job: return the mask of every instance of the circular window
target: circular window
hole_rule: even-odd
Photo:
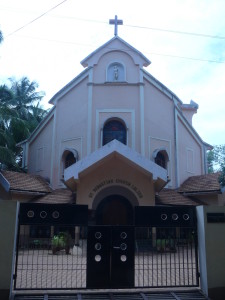
[[[52,216],[54,219],[58,219],[60,214],[59,213],[58,211],[54,211],[52,214]]]
[[[163,221],[167,220],[167,214],[161,214],[161,218]]]
[[[98,252],[101,248],[101,244],[100,243],[96,243],[95,246],[95,248]]]
[[[33,210],[29,210],[27,213],[27,215],[29,218],[33,218],[34,216],[34,211]]]
[[[95,238],[98,239],[100,239],[102,236],[101,232],[96,232],[95,234]]]
[[[127,256],[125,255],[121,255],[120,258],[122,262],[126,262],[127,260]]]
[[[47,216],[47,212],[45,211],[41,211],[40,216],[42,219],[46,218]]]
[[[179,217],[178,216],[175,212],[173,215],[172,213],[172,218],[174,221],[178,220]]]
[[[126,232],[122,232],[120,235],[121,239],[126,239],[127,237],[127,236]]]
[[[95,261],[98,262],[102,261],[101,260],[101,256],[100,255],[96,255],[95,257]]]
[[[188,221],[190,217],[189,214],[184,214],[183,217],[184,220],[187,221]]]

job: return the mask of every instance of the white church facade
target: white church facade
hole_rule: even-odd
[[[179,197],[179,204],[193,204],[189,192],[201,202],[203,198],[207,199],[206,204],[212,202],[218,204],[218,198],[221,193],[217,180],[213,177],[214,186],[210,190],[206,180],[212,180],[211,174],[207,174],[207,165],[206,152],[213,147],[203,141],[192,125],[192,118],[198,109],[198,105],[193,101],[186,105],[170,90],[144,69],[152,63],[144,55],[121,38],[116,33],[114,37],[81,61],[84,71],[71,81],[50,100],[53,107],[47,116],[29,138],[20,144],[23,149],[23,166],[28,172],[27,176],[39,176],[47,181],[53,194],[58,191],[73,194],[73,203],[88,205],[90,211],[96,212],[100,209],[106,217],[99,222],[107,223],[107,219],[111,218],[111,222],[127,222],[134,206],[155,206],[157,197],[164,190],[164,197]],[[200,191],[195,189],[191,190],[189,186],[182,189],[182,184],[187,182],[190,178],[198,183],[204,182],[204,187],[200,187]],[[8,193],[10,189],[10,173],[2,172],[1,182],[3,187],[7,185],[4,180],[8,181]],[[39,200],[51,192],[43,190],[43,195],[36,196]],[[14,198],[22,198],[18,194],[14,191]],[[176,192],[176,196],[170,195]]]

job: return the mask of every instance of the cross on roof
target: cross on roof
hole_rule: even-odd
[[[114,25],[115,25],[114,31],[114,35],[117,36],[118,34],[118,25],[123,25],[123,20],[121,20],[117,19],[117,15],[115,15],[115,19],[111,19],[109,20],[109,24]]]

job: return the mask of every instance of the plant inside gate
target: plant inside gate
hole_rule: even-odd
[[[166,239],[167,238],[163,239],[157,239],[156,241],[156,245],[157,251],[161,252],[172,251],[176,251],[175,243],[174,240],[170,239]]]
[[[65,232],[61,232],[57,235],[54,235],[51,242],[52,246],[52,253],[55,254],[59,251],[64,250],[65,250],[66,254],[69,254],[71,241],[71,237],[69,233]]]

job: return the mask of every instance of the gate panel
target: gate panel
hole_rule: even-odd
[[[136,214],[135,243],[135,287],[180,287],[199,286],[199,280],[197,246],[197,233],[195,213],[195,207],[136,207]]]
[[[135,287],[181,287],[198,286],[198,262],[196,248],[196,233],[193,228],[184,228],[180,229],[171,227],[172,228],[141,227],[143,228],[136,228],[135,233],[136,248],[135,251]]]
[[[87,230],[86,222],[87,224],[87,207],[72,205],[63,205],[33,204],[28,203],[20,205],[19,226],[17,245],[16,262],[14,280],[14,289],[61,289],[86,288],[86,252],[87,238],[86,234]]]

